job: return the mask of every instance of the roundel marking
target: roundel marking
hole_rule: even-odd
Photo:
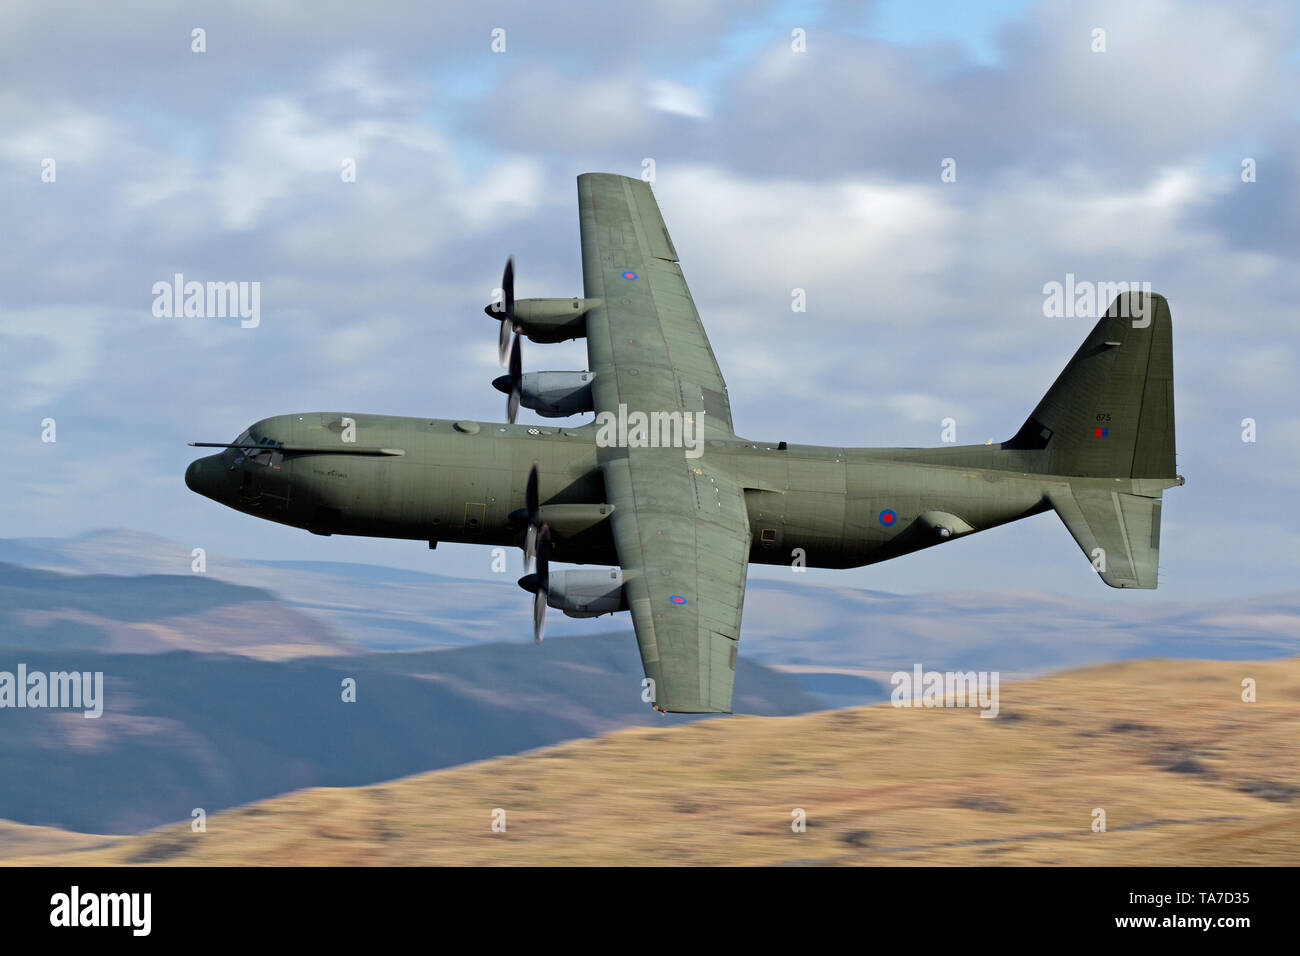
[[[688,603],[686,598],[682,596],[678,595],[672,595],[669,600],[672,603],[676,605],[683,605]]]
[[[892,509],[884,509],[879,516],[879,520],[882,525],[889,526],[895,523],[897,515]]]
[[[622,273],[622,277],[628,280],[636,280],[638,277],[636,273],[632,271],[627,271]]]

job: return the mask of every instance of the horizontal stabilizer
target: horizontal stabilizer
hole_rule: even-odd
[[[1050,492],[1048,497],[1053,507],[1105,583],[1113,587],[1153,589],[1157,587],[1161,499],[1099,487],[1076,488],[1073,484],[1068,490]]]

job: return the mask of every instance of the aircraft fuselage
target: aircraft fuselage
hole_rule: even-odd
[[[246,514],[320,533],[519,547],[527,525],[520,515],[530,466],[538,462],[542,511],[562,506],[596,506],[606,501],[594,426],[521,425],[340,413],[311,413],[267,418],[248,429],[251,442],[267,446],[267,453],[251,455],[232,449],[193,462],[185,478],[191,489]],[[993,446],[953,446],[931,449],[853,449],[731,439],[708,439],[693,466],[722,473],[744,486],[752,534],[751,562],[843,569],[878,562],[1049,509],[1044,490],[1054,483],[1050,477],[1016,471],[1016,455]],[[578,523],[553,521],[554,560],[584,564],[618,564],[608,524],[593,513]],[[323,447],[344,441],[348,425],[357,444],[399,450],[402,454],[275,454],[277,445]],[[638,501],[638,511],[653,516],[655,501]],[[663,448],[657,453],[683,457],[681,448]]]

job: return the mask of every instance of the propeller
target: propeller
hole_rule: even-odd
[[[543,638],[547,600],[549,589],[549,561],[551,546],[549,527],[543,524],[537,534],[536,553],[536,589],[534,593],[533,616],[533,631],[535,643],[540,643]]]
[[[508,395],[507,416],[510,424],[515,424],[520,405],[522,385],[522,345],[517,334],[511,344],[509,354],[509,374],[500,376],[493,380],[492,384],[494,388]]]
[[[536,570],[519,578],[519,586],[534,595],[533,608],[533,629],[535,642],[540,643],[543,639],[545,616],[549,592],[549,562],[551,547],[549,526],[543,524],[537,534],[536,555]]]
[[[552,544],[549,526],[542,522],[539,498],[539,471],[538,462],[534,460],[529,472],[525,489],[525,509],[527,525],[524,549],[525,571],[532,562],[535,569],[519,579],[519,585],[534,594],[533,615],[533,626],[535,642],[541,643],[543,637],[545,612],[549,590],[549,563]]]
[[[524,559],[526,571],[536,552],[538,533],[541,527],[541,518],[539,500],[539,473],[538,464],[535,460],[530,469],[526,484],[525,495],[525,507],[527,514],[527,526],[524,549]]]
[[[498,357],[501,365],[505,367],[509,354],[511,334],[513,330],[515,309],[513,256],[509,256],[502,277],[503,302],[490,304],[484,310],[487,315],[500,321],[498,345]]]

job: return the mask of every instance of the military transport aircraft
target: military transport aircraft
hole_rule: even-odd
[[[343,413],[292,414],[263,419],[228,443],[191,443],[224,451],[192,462],[185,475],[189,488],[236,510],[324,535],[343,534],[521,547],[536,569],[518,582],[534,595],[534,635],[540,640],[547,605],[576,618],[630,610],[654,707],[665,712],[730,712],[748,563],[847,568],[878,562],[1054,509],[1107,585],[1129,588],[1156,588],[1162,491],[1183,481],[1175,472],[1171,321],[1165,298],[1141,292],[1120,294],[1017,433],[1001,444],[895,449],[857,449],[747,440],[734,434],[728,393],[652,191],[644,181],[610,174],[578,176],[584,298],[515,299],[513,259],[506,264],[501,301],[485,309],[500,325],[500,354],[510,371],[493,384],[509,395],[507,424]],[[520,335],[541,344],[586,337],[588,370],[523,374]],[[554,427],[514,424],[520,404],[550,418],[596,412],[596,422]],[[608,568],[552,571],[554,559]]]

